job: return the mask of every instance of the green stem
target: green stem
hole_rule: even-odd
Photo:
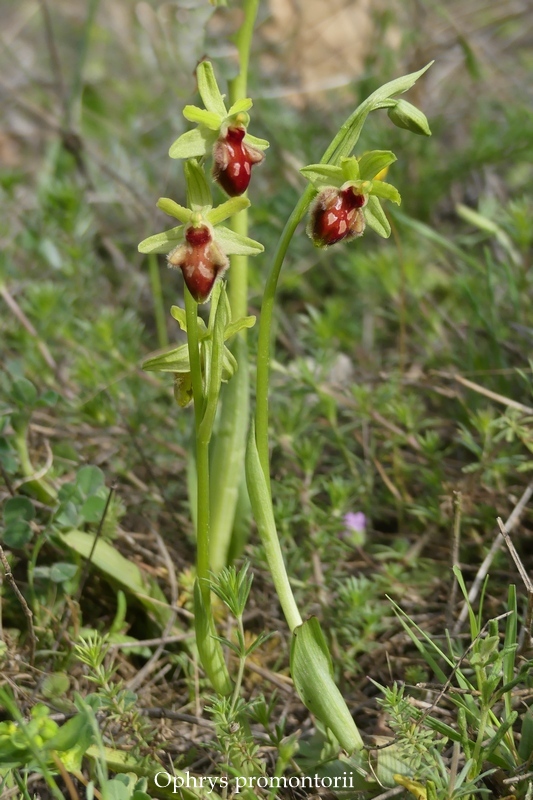
[[[159,348],[163,349],[167,347],[169,343],[166,325],[166,318],[163,301],[162,292],[159,269],[157,258],[155,254],[152,253],[148,255],[148,261],[151,292],[154,306],[154,310]]]
[[[239,696],[243,678],[246,660],[246,656],[241,654],[239,660],[238,672],[232,696],[230,710],[233,714]],[[239,641],[244,644],[244,630],[242,616],[236,617],[239,631]]]
[[[27,424],[15,429],[15,434],[14,441],[17,452],[22,473],[26,478],[34,475],[36,471],[31,461],[27,441]],[[53,486],[43,478],[34,478],[23,483],[24,489],[34,495],[36,499],[46,505],[54,505],[57,500],[57,493]]]
[[[187,328],[187,339],[193,392],[195,416],[196,432],[198,432],[203,415],[204,402],[203,383],[199,347],[198,333],[197,312],[198,305],[185,285],[185,304]]]

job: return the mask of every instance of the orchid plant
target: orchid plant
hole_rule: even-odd
[[[244,0],[245,18],[237,38],[242,70],[230,86],[229,109],[218,86],[212,65],[204,60],[197,68],[198,89],[204,108],[187,105],[182,113],[197,126],[180,136],[170,148],[170,157],[184,159],[187,188],[187,205],[163,197],[157,205],[181,224],[144,240],[138,247],[142,253],[166,253],[169,266],[181,270],[184,281],[185,309],[173,306],[171,314],[187,335],[187,344],[155,355],[145,363],[145,369],[170,372],[175,376],[175,397],[181,407],[194,403],[195,436],[197,571],[194,599],[196,640],[201,663],[215,691],[222,695],[235,694],[235,687],[226,667],[221,640],[217,635],[211,607],[211,575],[223,566],[228,552],[228,531],[234,523],[230,513],[219,527],[220,507],[230,505],[234,511],[242,475],[242,450],[248,426],[248,399],[246,331],[256,320],[246,314],[246,259],[263,252],[263,246],[247,236],[249,199],[244,195],[253,177],[253,169],[264,161],[268,142],[248,134],[252,101],[246,97],[246,80],[252,33],[258,0]],[[301,700],[334,735],[342,748],[350,754],[363,749],[363,740],[333,677],[333,668],[326,639],[316,618],[303,620],[297,607],[278,538],[270,486],[268,428],[268,405],[271,328],[277,283],[287,250],[301,220],[308,214],[307,232],[315,246],[324,248],[362,236],[367,227],[384,238],[392,231],[380,201],[401,202],[397,189],[381,178],[396,158],[389,150],[376,150],[357,156],[353,154],[368,113],[385,108],[396,125],[427,136],[430,132],[423,113],[398,96],[407,91],[430,66],[386,84],[371,95],[346,120],[319,162],[302,168],[301,174],[309,182],[284,227],[266,278],[259,325],[255,416],[249,427],[245,464],[247,488],[255,521],[262,540],[278,597],[292,634],[291,673]],[[231,199],[213,207],[208,174]],[[211,303],[208,325],[198,315],[198,304]],[[226,394],[219,409],[222,385],[229,382]],[[231,386],[238,386],[237,396],[231,394]],[[214,427],[217,415],[220,419],[217,434]],[[232,349],[225,343],[233,337]]]

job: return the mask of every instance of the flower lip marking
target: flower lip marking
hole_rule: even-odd
[[[255,164],[261,163],[264,159],[264,154],[257,148],[247,144],[243,141],[247,130],[241,126],[231,126],[227,128],[226,134],[218,139],[213,148],[213,177],[228,195],[233,197],[243,194],[249,186],[251,175],[251,167]]]
[[[199,303],[204,303],[209,299],[216,280],[222,276],[229,266],[229,260],[214,239],[210,227],[203,224],[195,226],[190,224],[185,231],[185,243],[177,246],[168,256],[169,266],[181,268],[184,280],[193,298]]]
[[[326,247],[344,239],[348,239],[362,235],[365,228],[365,220],[361,209],[365,206],[368,200],[367,196],[356,190],[351,184],[343,188],[325,187],[317,196],[312,207],[308,229],[308,233],[313,240],[314,244],[320,247]]]

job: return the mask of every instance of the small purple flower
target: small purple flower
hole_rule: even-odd
[[[362,512],[348,512],[344,517],[344,522],[347,528],[354,531],[358,533],[363,533],[366,528],[366,515]]]

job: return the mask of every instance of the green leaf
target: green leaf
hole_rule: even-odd
[[[380,151],[376,150],[364,154],[359,158],[360,180],[371,180],[380,172],[389,166],[397,160],[396,156],[390,151]]]
[[[50,567],[49,577],[52,582],[58,584],[63,583],[74,577],[78,570],[77,565],[71,563],[61,562],[57,562]],[[90,499],[96,499],[95,497]]]
[[[252,328],[255,324],[256,320],[256,316],[246,316],[248,317],[243,317],[229,324],[226,328],[224,334],[224,339],[227,340],[242,330],[246,328]]]
[[[204,126],[213,131],[218,131],[220,128],[223,121],[224,117],[214,112],[201,109],[193,105],[186,105],[183,110],[183,115],[187,120]]]
[[[123,556],[111,544],[99,538],[95,543],[95,535],[77,530],[72,530],[66,533],[60,533],[59,537],[65,545],[86,559],[91,554],[91,563],[114,585],[120,586],[123,590],[132,595],[145,607],[152,612],[160,625],[164,626],[172,613],[164,595],[155,580],[143,574],[136,564]]]
[[[401,204],[401,197],[397,189],[390,184],[380,180],[372,182],[371,194],[380,198],[389,200],[399,205]]]
[[[87,465],[78,470],[75,482],[78,489],[82,492],[85,497],[95,494],[101,487],[105,485],[105,479],[103,471],[98,467],[91,465]]]
[[[13,521],[21,519],[28,521],[35,519],[35,509],[31,500],[28,498],[21,496],[17,496],[8,499],[5,501],[3,509],[3,518],[6,525]]]
[[[213,225],[217,225],[226,219],[243,210],[250,206],[250,200],[242,196],[231,198],[231,199],[210,210],[206,215],[206,219]]]
[[[313,186],[319,190],[327,186],[334,186],[339,187],[346,181],[341,167],[330,164],[313,164],[300,169],[300,172],[311,182]]]
[[[70,679],[64,672],[57,672],[46,675],[42,684],[42,693],[45,698],[50,699],[58,698],[67,693],[70,687]]]
[[[19,378],[14,381],[12,385],[10,395],[12,399],[19,407],[26,408],[30,408],[34,406],[37,401],[38,395],[36,388],[32,382],[25,378]]]
[[[31,541],[33,534],[32,530],[28,522],[24,519],[19,518],[10,522],[6,527],[1,537],[3,543],[6,547],[14,549],[22,549],[27,543]]]
[[[179,322],[180,329],[187,333],[187,325],[186,314],[185,310],[177,306],[171,306],[171,314],[174,319]],[[197,323],[200,339],[206,334],[207,328],[203,319],[198,316],[197,319]]]
[[[181,225],[158,234],[149,237],[143,240],[138,246],[138,251],[145,254],[167,254],[177,246],[184,241],[184,227]]]
[[[108,498],[95,495],[93,495],[86,500],[79,512],[82,519],[88,523],[99,523],[102,519],[106,505],[107,499]]]
[[[249,98],[243,98],[236,101],[230,108],[228,112],[228,116],[235,116],[243,112],[247,112],[253,105],[253,101]]]
[[[333,679],[333,667],[326,641],[317,618],[313,616],[294,630],[291,648],[290,667],[296,690],[307,708],[324,724],[331,730],[343,748],[349,753],[363,748],[363,742],[353,719],[340,692]]]
[[[227,117],[227,111],[214,74],[213,68],[211,63],[207,61],[203,61],[198,65],[197,72],[198,90],[206,109],[223,117]]]
[[[217,241],[221,246],[223,251],[228,255],[234,254],[239,255],[248,255],[253,256],[263,252],[264,248],[262,244],[254,240],[236,233],[233,231],[223,226],[218,226],[215,231],[215,237]]]
[[[169,156],[174,159],[186,159],[200,157],[204,156],[211,148],[216,138],[208,130],[201,128],[195,128],[179,136],[169,148]]]
[[[377,197],[370,195],[368,199],[368,203],[364,209],[364,213],[367,225],[379,235],[385,238],[389,238],[391,231],[390,224]]]
[[[224,347],[223,356],[222,375],[221,380],[224,382],[228,382],[233,376],[237,372],[238,366],[237,361],[231,352],[227,347]]]
[[[146,360],[142,365],[143,370],[150,371],[185,373],[190,372],[190,367],[188,345],[184,344],[165,353],[153,357]]]
[[[210,187],[203,169],[194,158],[186,162],[184,168],[187,185],[187,194],[189,206],[194,210],[198,211],[212,206],[212,199]]]
[[[184,224],[189,222],[193,212],[191,210],[180,205],[174,201],[168,198],[159,198],[156,206],[167,214],[174,217]]]
[[[266,140],[252,135],[247,132],[243,141],[247,144],[256,148],[262,150],[269,148],[270,146],[269,142]]]

